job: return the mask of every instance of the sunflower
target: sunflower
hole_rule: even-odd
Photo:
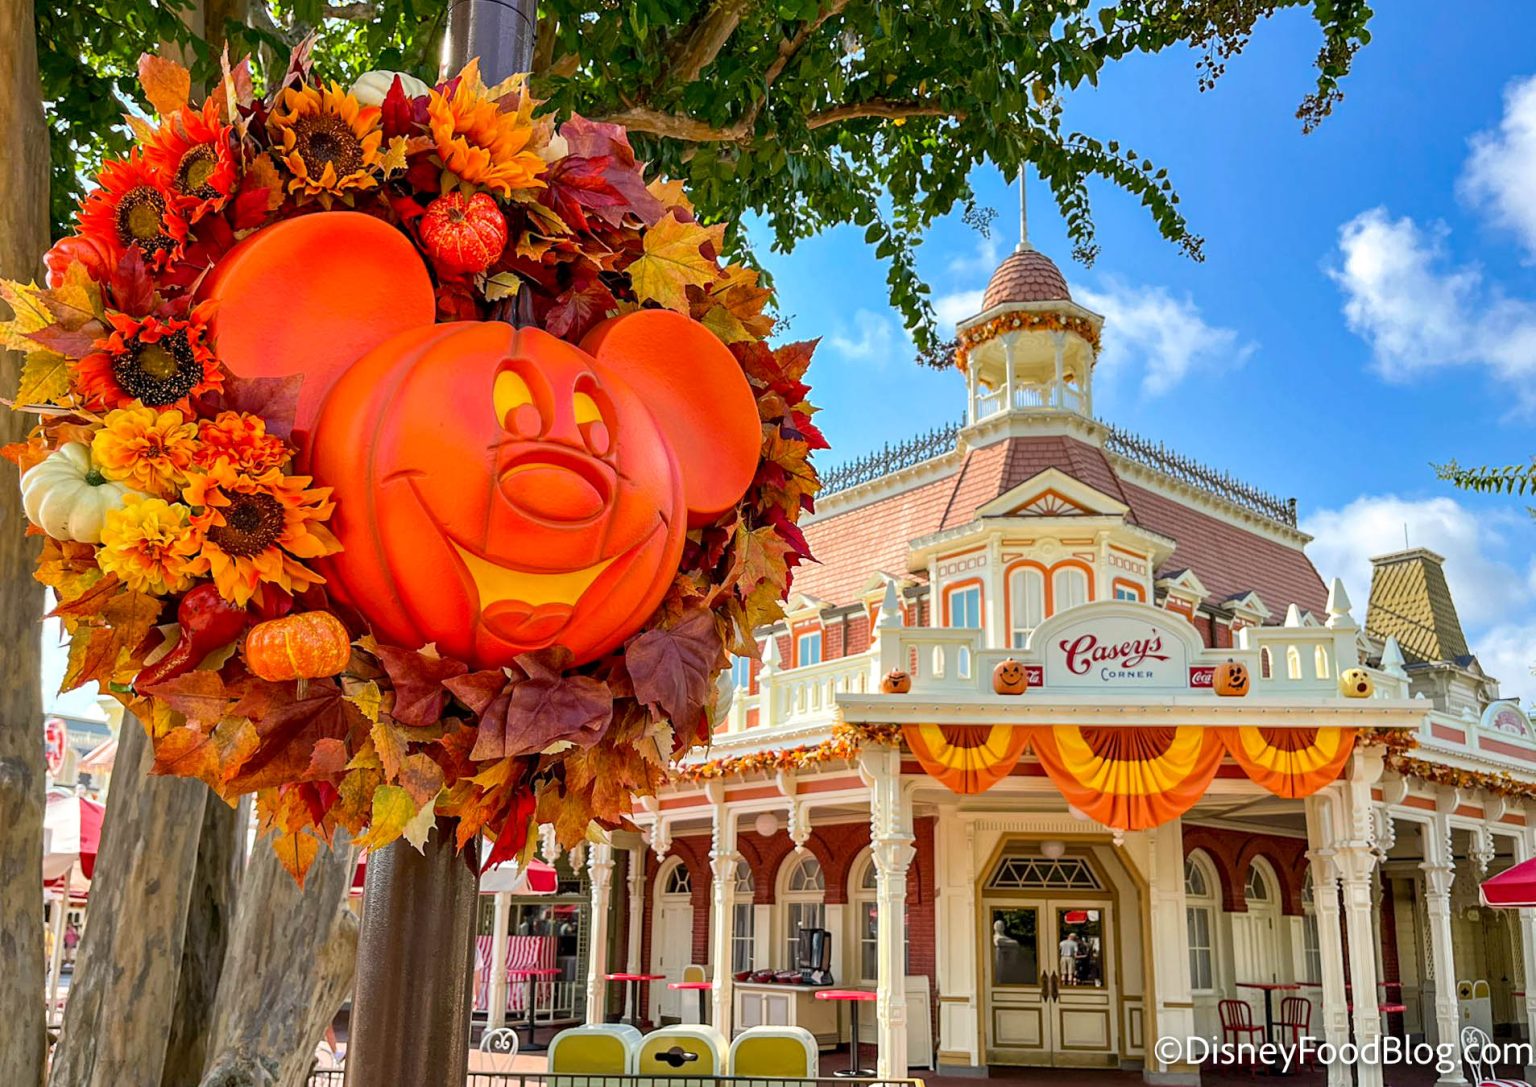
[[[200,111],[189,106],[175,112],[156,132],[145,146],[145,160],[158,174],[163,186],[178,198],[189,222],[196,222],[208,213],[221,209],[234,193],[240,179],[230,126],[221,122],[217,100],[211,98]]]
[[[174,407],[189,413],[189,398],[223,386],[223,376],[211,348],[207,322],[211,303],[204,303],[184,318],[133,317],[124,313],[108,312],[111,334],[95,341],[93,352],[73,364],[75,387],[90,408],[111,409],[139,402],[150,408]]]
[[[191,524],[187,506],[130,492],[122,508],[106,513],[102,530],[102,546],[96,558],[103,571],[116,574],[131,590],[162,595],[182,591],[191,585],[189,559],[199,548],[199,533]]]
[[[259,416],[233,411],[223,411],[215,419],[202,421],[199,425],[199,445],[194,459],[199,468],[211,468],[221,459],[240,471],[251,474],[259,474],[273,468],[283,468],[292,456],[292,448],[277,436],[267,433],[265,421]]]
[[[428,104],[428,126],[442,166],[467,184],[478,185],[506,199],[515,191],[545,187],[539,177],[546,164],[530,145],[537,130],[531,116],[533,101],[524,94],[515,109],[504,110],[498,102],[490,98],[473,61],[454,82],[430,92]]]
[[[149,263],[162,270],[180,257],[187,235],[187,224],[177,207],[177,201],[138,149],[133,149],[128,159],[107,161],[98,177],[98,186],[84,199],[78,218],[80,233],[94,240],[108,244],[118,253],[132,246],[139,248]]]
[[[189,566],[193,573],[211,575],[222,596],[238,604],[246,604],[267,583],[297,594],[325,580],[300,561],[335,554],[342,546],[322,523],[334,510],[329,488],[309,488],[310,476],[285,476],[275,468],[258,474],[241,472],[226,460],[220,460],[210,470],[193,474],[183,496],[194,509],[192,522],[200,531],[200,550]]]
[[[378,107],[365,107],[333,82],[328,89],[307,85],[284,88],[268,119],[268,129],[277,155],[292,175],[287,188],[305,198],[316,197],[328,208],[333,197],[344,196],[351,190],[364,191],[378,186],[379,147],[382,141],[381,112]]]
[[[185,422],[180,410],[161,411],[135,404],[108,413],[92,441],[92,457],[106,478],[126,483],[137,490],[175,498],[178,488],[185,480],[197,449],[197,428],[194,422]]]

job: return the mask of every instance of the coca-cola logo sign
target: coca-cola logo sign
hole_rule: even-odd
[[[1189,664],[1187,644],[1179,635],[1150,618],[1132,618],[1122,615],[1100,615],[1069,625],[1055,632],[1042,647],[1045,685],[1088,687],[1187,687],[1197,680]]]

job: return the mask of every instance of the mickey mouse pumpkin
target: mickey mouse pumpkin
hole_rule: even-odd
[[[332,487],[338,504],[331,526],[345,550],[321,565],[330,595],[359,612],[383,642],[412,648],[428,643],[476,668],[501,667],[523,652],[561,644],[581,663],[610,651],[642,626],[663,598],[679,564],[688,525],[707,523],[739,501],[757,471],[761,434],[754,395],[735,357],[704,326],[670,310],[643,310],[599,324],[577,347],[537,329],[492,322],[430,323],[432,285],[410,240],[366,214],[334,212],[293,219],[261,231],[237,248],[211,284],[219,358],[239,378],[278,377],[295,372],[294,350],[303,354],[297,433],[317,483]],[[282,330],[246,319],[245,306],[266,304],[260,286],[302,283]],[[292,271],[297,253],[327,253],[322,278]]]

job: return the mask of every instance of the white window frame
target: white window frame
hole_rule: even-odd
[[[1008,581],[1011,647],[1017,649],[1024,648],[1032,631],[1045,617],[1045,575],[1037,566],[1016,566],[1009,572]],[[1034,595],[1030,596],[1032,586]]]
[[[974,629],[981,629],[983,624],[981,590],[981,585],[971,584],[950,591],[946,596],[946,623],[953,628]],[[975,622],[960,623],[955,621],[957,610],[971,611],[973,607]],[[957,603],[968,598],[972,602],[962,609],[957,607]]]
[[[823,659],[823,632],[819,629],[795,634],[795,658],[797,668],[821,663]],[[814,660],[807,660],[808,653],[806,646],[814,644]]]
[[[1089,602],[1092,599],[1088,573],[1076,565],[1060,565],[1053,569],[1051,575],[1052,614],[1058,614],[1067,609]],[[1070,602],[1066,602],[1072,594],[1064,590],[1064,586],[1069,583],[1081,586],[1081,599]]]
[[[849,898],[853,908],[854,944],[857,953],[856,966],[860,981],[872,985],[877,983],[878,965],[878,878],[872,852],[867,849],[852,869],[859,874],[858,879],[851,881]],[[904,973],[911,973],[911,931],[909,911],[904,917]],[[873,970],[866,970],[865,952],[871,953]]]
[[[752,968],[755,949],[755,916],[754,911],[755,881],[751,868],[744,859],[738,861],[735,888],[736,899],[733,908],[733,921],[731,959],[733,972]]]
[[[1302,894],[1302,930],[1303,960],[1305,976],[1304,980],[1311,984],[1321,984],[1322,969],[1319,928],[1316,913],[1315,895],[1312,874],[1309,866],[1304,879]]]
[[[825,871],[816,857],[808,852],[802,856],[793,856],[784,864],[778,881],[779,887],[776,899],[779,917],[780,937],[778,945],[785,957],[781,969],[794,969],[798,950],[798,931],[800,927],[826,928]],[[809,865],[815,865],[815,886],[790,889],[796,875]]]
[[[1219,989],[1216,921],[1219,915],[1217,891],[1219,884],[1213,867],[1200,851],[1194,851],[1185,860],[1186,911],[1186,929],[1189,948],[1190,979],[1192,992],[1196,994],[1210,994]],[[1192,868],[1205,888],[1203,894],[1190,893],[1189,873]],[[1205,943],[1197,943],[1196,934],[1201,928],[1205,937]]]

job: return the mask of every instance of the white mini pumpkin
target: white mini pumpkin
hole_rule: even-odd
[[[122,507],[130,487],[105,479],[92,462],[89,448],[83,443],[69,441],[21,477],[23,508],[29,520],[53,538],[95,544],[100,543],[105,513]]]
[[[408,99],[427,95],[430,89],[426,83],[409,74],[383,70],[375,70],[361,74],[351,88],[351,93],[364,107],[376,107],[382,104],[397,76],[401,79],[403,92]]]

